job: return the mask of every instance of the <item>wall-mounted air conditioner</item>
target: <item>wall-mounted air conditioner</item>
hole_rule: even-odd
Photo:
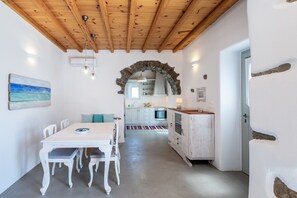
[[[96,58],[94,57],[71,57],[69,60],[71,66],[76,66],[81,67],[85,65],[86,63],[89,66],[94,66],[94,67],[98,66],[96,64]]]

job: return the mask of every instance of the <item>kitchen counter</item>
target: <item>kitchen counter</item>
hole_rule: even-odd
[[[183,113],[188,114],[215,114],[211,112],[203,111],[201,112],[196,109],[182,109],[170,108],[168,109]]]

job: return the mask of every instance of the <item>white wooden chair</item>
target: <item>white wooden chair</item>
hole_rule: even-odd
[[[48,154],[48,161],[49,163],[53,163],[52,171],[52,175],[54,175],[55,169],[55,163],[64,163],[67,167],[68,165],[68,181],[70,188],[73,186],[72,180],[72,176],[73,162],[76,155],[77,157],[78,151],[78,149],[74,148],[57,148],[53,150]],[[53,134],[57,132],[57,127],[55,124],[51,124],[53,125],[50,125],[43,130],[43,137],[46,138]],[[76,158],[76,166],[77,172],[80,172],[80,169],[78,167],[78,158]]]
[[[116,121],[114,133],[114,137],[112,143],[112,150],[110,159],[111,163],[113,160],[115,163],[115,169],[117,180],[117,184],[120,185],[120,180],[119,176],[120,172],[120,164],[119,151],[118,142],[119,136],[118,131],[118,121]],[[88,183],[89,187],[91,187],[93,180],[93,166],[96,165],[96,167],[95,171],[97,172],[97,171],[99,167],[99,162],[105,162],[106,159],[104,153],[102,152],[98,149],[92,149],[92,151],[90,155],[89,169],[90,175],[90,182]]]
[[[65,119],[61,121],[60,124],[60,128],[61,130],[69,126],[70,124],[70,123],[69,119]],[[78,153],[80,168],[81,168],[83,167],[82,162],[82,155],[81,153],[83,152],[83,148],[80,148]],[[61,162],[59,165],[60,169],[61,167]]]
[[[65,119],[61,121],[60,124],[60,128],[61,130],[69,126],[70,124],[70,123],[69,119]]]

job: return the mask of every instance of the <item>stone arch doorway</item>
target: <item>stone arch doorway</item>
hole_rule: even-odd
[[[162,63],[158,61],[138,61],[132,65],[120,71],[121,75],[121,78],[117,78],[115,83],[121,87],[121,90],[117,92],[120,94],[124,94],[125,88],[125,86],[129,78],[135,73],[141,71],[150,70],[159,72],[167,80],[171,87],[172,93],[174,95],[180,95],[181,93],[180,81],[176,78],[180,75],[174,71],[174,67],[170,67],[167,63]]]

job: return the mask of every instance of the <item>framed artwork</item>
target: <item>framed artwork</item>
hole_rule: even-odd
[[[205,102],[206,100],[206,88],[204,87],[200,88],[198,88],[196,89],[197,95],[197,101],[200,102]]]
[[[9,83],[8,87],[9,95],[8,109],[10,110],[25,109],[27,108],[42,107],[50,106],[51,102],[51,87],[50,82],[45,81],[26,77],[14,74],[9,74]]]

